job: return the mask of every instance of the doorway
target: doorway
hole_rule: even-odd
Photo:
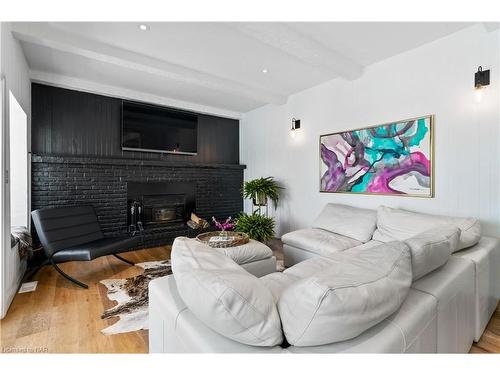
[[[26,259],[22,259],[19,253],[17,245],[11,242],[11,227],[24,227],[29,229],[29,170],[28,135],[29,124],[27,115],[12,92],[6,88],[5,79],[2,79],[0,97],[2,113],[2,127],[0,145],[1,164],[0,203],[1,220],[0,230],[1,250],[0,265],[1,317],[5,316],[8,308],[16,293],[26,269]]]

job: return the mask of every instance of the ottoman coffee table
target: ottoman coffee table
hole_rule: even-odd
[[[261,277],[270,273],[276,272],[277,266],[276,257],[274,257],[271,249],[266,245],[260,242],[250,239],[248,243],[238,246],[223,248],[213,248],[214,251],[218,251],[227,256],[249,272],[257,277]]]
[[[276,258],[273,254],[272,250],[266,245],[258,241],[252,239],[248,239],[248,242],[234,246],[226,247],[211,247],[213,251],[217,251],[225,255],[252,274],[257,277],[261,277],[270,273],[276,272],[277,268],[277,263]],[[200,241],[206,243],[208,241]],[[209,235],[208,233],[203,236]]]

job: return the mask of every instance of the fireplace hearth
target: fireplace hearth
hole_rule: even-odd
[[[166,182],[127,182],[127,194],[128,230],[132,232],[169,226],[185,225],[191,214],[196,209],[195,194],[195,184],[191,182],[181,182],[170,181]]]

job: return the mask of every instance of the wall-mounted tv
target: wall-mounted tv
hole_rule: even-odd
[[[198,115],[194,113],[147,104],[125,101],[122,102],[122,150],[153,152],[185,154],[195,155],[197,152]]]

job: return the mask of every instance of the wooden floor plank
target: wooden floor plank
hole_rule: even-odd
[[[104,279],[132,277],[143,272],[142,268],[130,266],[112,256],[98,258],[91,262],[71,262],[60,265],[61,270],[89,285],[89,289],[82,289],[66,280],[50,266],[44,267],[34,279],[38,281],[37,291],[31,293],[17,294],[6,316],[0,323],[0,345],[3,350],[11,350],[56,353],[148,353],[148,335],[147,330],[108,336],[102,334],[100,330],[110,325],[117,319],[103,320],[99,317],[104,310],[117,304],[107,298],[107,289],[99,282]],[[170,255],[170,247],[166,246],[122,254],[124,257],[136,263],[168,259]]]

